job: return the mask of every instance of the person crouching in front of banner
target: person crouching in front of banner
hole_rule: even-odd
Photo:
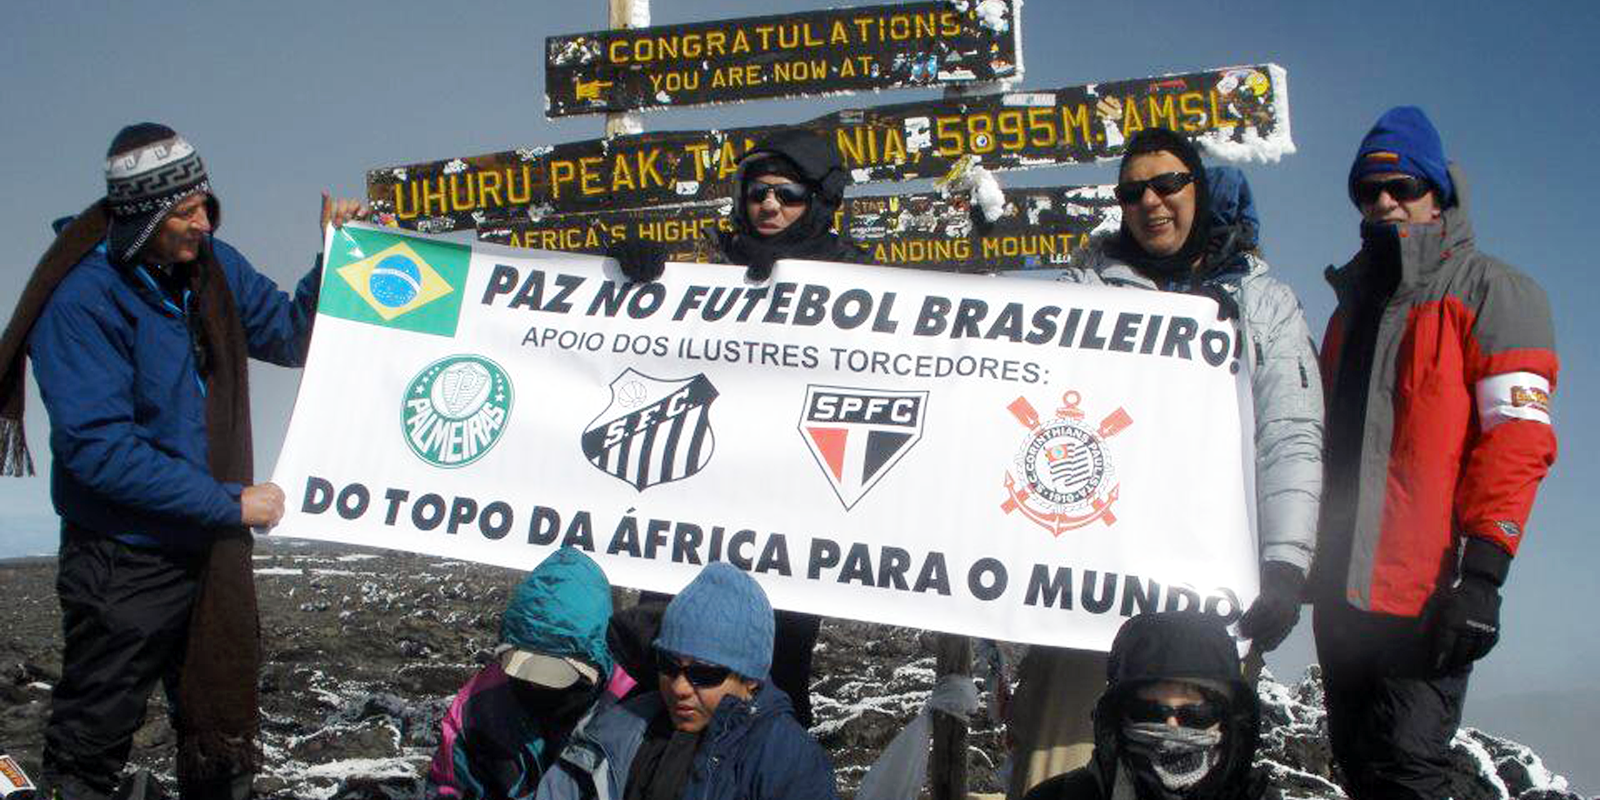
[[[249,528],[274,526],[284,512],[284,493],[274,484],[253,482],[247,362],[251,357],[290,367],[304,363],[322,274],[319,263],[305,275],[292,299],[214,233],[221,209],[198,151],[168,126],[139,122],[117,132],[104,160],[106,195],[69,221],[58,223],[58,235],[31,275],[0,341],[0,475],[32,473],[32,461],[23,437],[25,362],[30,360],[50,422],[53,503],[62,520],[57,587],[62,615],[63,659],[45,730],[41,795],[74,799],[112,796],[157,680],[165,685],[178,742],[176,771],[184,798],[248,797],[260,759],[258,677],[261,656]],[[320,229],[365,214],[359,203],[323,196]]]
[[[1269,788],[1265,774],[1251,767],[1258,740],[1260,710],[1257,696],[1242,676],[1236,646],[1220,619],[1197,611],[1142,614],[1129,619],[1118,632],[1108,658],[1105,689],[1094,709],[1094,749],[1087,765],[1038,785],[1026,795],[1026,800],[1258,800],[1279,795]]]
[[[1260,595],[1240,620],[1241,633],[1254,641],[1249,661],[1253,673],[1259,672],[1261,655],[1279,646],[1298,621],[1305,578],[1314,550],[1322,476],[1323,413],[1320,378],[1313,344],[1297,298],[1287,286],[1270,276],[1257,248],[1258,227],[1252,195],[1242,173],[1232,168],[1205,169],[1193,144],[1165,128],[1147,128],[1130,139],[1121,164],[1116,192],[1123,218],[1119,232],[1092,242],[1075,256],[1060,280],[1073,283],[1202,294],[1219,302],[1219,319],[1234,319],[1246,339],[1255,422],[1256,513],[1260,534]],[[1102,653],[1039,646],[1031,648],[1019,668],[1019,684],[1008,729],[1013,743],[1013,766],[1007,796],[1018,799],[1037,783],[1085,763],[1092,746],[1091,706],[1106,660]]]
[[[865,264],[867,251],[842,241],[833,230],[834,218],[850,179],[836,148],[815,133],[801,128],[788,128],[759,142],[739,160],[734,180],[737,188],[730,233],[713,227],[701,243],[707,262],[746,266],[748,280],[765,282],[778,259],[802,259]],[[820,616],[781,609],[776,617],[776,636],[771,679],[792,698],[797,719],[808,729],[813,721],[810,697],[813,653],[820,629]],[[617,260],[630,281],[651,281],[659,278],[664,265],[661,248],[642,239],[615,244],[607,254]],[[664,601],[667,596],[644,592],[640,601]]]
[[[794,718],[789,697],[767,679],[772,654],[773,616],[767,597],[753,578],[724,561],[707,565],[692,582],[667,605],[655,643],[658,691],[602,708],[573,734],[573,739],[539,787],[539,800],[677,800],[685,797],[724,800],[824,800],[837,797],[831,763],[820,746]]]
[[[538,783],[582,718],[601,701],[614,664],[605,639],[611,612],[611,587],[599,566],[579,550],[566,546],[547,557],[515,589],[502,618],[497,658],[462,687],[441,723],[441,741],[427,776],[427,797],[470,800],[533,799]]]

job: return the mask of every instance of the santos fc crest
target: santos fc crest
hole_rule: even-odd
[[[1006,499],[1001,507],[1007,514],[1018,512],[1056,537],[1065,531],[1080,528],[1098,520],[1109,526],[1117,521],[1112,510],[1121,489],[1106,441],[1133,423],[1128,413],[1120,407],[1101,420],[1097,428],[1089,427],[1078,405],[1082,397],[1075,391],[1067,391],[1062,397],[1064,405],[1056,410],[1054,419],[1043,420],[1025,397],[1018,397],[1007,408],[1028,431],[1005,478]]]
[[[649,487],[690,477],[706,467],[714,450],[714,437],[709,416],[710,406],[718,398],[718,391],[702,373],[686,379],[664,380],[648,376],[629,368],[611,382],[612,403],[592,421],[581,437],[582,450],[589,461],[599,469],[643,491]]]

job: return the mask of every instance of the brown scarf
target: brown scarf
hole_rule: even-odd
[[[242,524],[206,531],[211,540],[192,617],[178,691],[179,729],[178,777],[184,782],[206,781],[255,772],[261,760],[256,739],[260,724],[257,684],[261,656],[258,615],[252,568],[252,536]],[[189,275],[208,364],[206,410],[209,469],[216,480],[251,485],[253,465],[247,378],[247,344],[234,299],[208,240]],[[33,465],[23,434],[26,345],[29,332],[53,292],[75,265],[105,237],[109,220],[103,199],[90,206],[61,232],[34,269],[0,341],[0,475],[33,474]]]

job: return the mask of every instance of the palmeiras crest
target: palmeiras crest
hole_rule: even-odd
[[[819,466],[846,510],[850,509],[888,473],[922,436],[928,392],[881,390],[809,385],[798,428]]]
[[[1019,397],[1006,407],[1028,431],[1004,480],[1007,497],[1000,507],[1006,514],[1018,513],[1057,536],[1066,531],[1086,526],[1097,520],[1108,526],[1117,521],[1112,509],[1119,496],[1120,486],[1106,441],[1134,422],[1125,409],[1119,407],[1101,420],[1097,428],[1088,426],[1078,405],[1082,397],[1075,391],[1067,391],[1053,419],[1043,420],[1025,397]]]
[[[681,379],[658,379],[628,368],[610,382],[611,402],[588,426],[581,437],[582,449],[587,459],[596,467],[642,491],[652,486],[688,478],[702,470],[713,457],[714,439],[709,412],[719,392],[703,374]]]

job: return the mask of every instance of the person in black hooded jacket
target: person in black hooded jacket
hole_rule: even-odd
[[[1259,700],[1243,679],[1236,647],[1220,619],[1196,611],[1138,614],[1122,626],[1113,643],[1107,666],[1108,686],[1094,710],[1095,746],[1089,765],[1043,782],[1027,793],[1025,800],[1252,800],[1278,797],[1261,771],[1252,768],[1260,722]]]
[[[700,246],[705,261],[746,267],[749,281],[766,281],[778,259],[802,259],[866,264],[867,251],[841,240],[833,230],[834,218],[850,179],[836,148],[818,134],[803,128],[786,128],[756,143],[737,163],[731,232],[713,228]],[[790,696],[796,718],[807,728],[813,723],[809,691],[813,651],[820,627],[820,616],[778,609],[771,674],[772,682]],[[660,276],[664,263],[661,248],[643,240],[629,240],[613,245],[606,254],[618,260],[624,274],[632,281],[653,281]],[[667,595],[642,593],[641,602],[663,603]]]
[[[832,227],[850,178],[836,148],[820,135],[803,128],[786,128],[756,143],[737,163],[731,232],[712,228],[696,250],[702,261],[747,267],[747,276],[754,281],[765,281],[778,259],[802,259],[866,264],[868,251],[840,240]],[[648,282],[659,278],[664,264],[664,251],[654,243],[643,240],[617,241],[605,254],[618,260],[624,274],[632,281]]]

